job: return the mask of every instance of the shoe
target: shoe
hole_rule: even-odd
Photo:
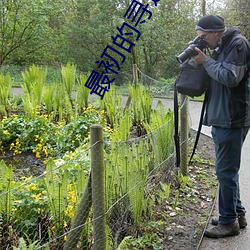
[[[241,214],[243,215],[238,216],[238,221],[240,229],[244,229],[247,225],[247,223],[246,219],[245,214]],[[211,224],[216,226],[217,224],[218,226],[218,219],[216,218],[212,218],[211,220]]]
[[[222,225],[224,224],[218,224],[218,225],[211,228],[205,230],[204,235],[210,238],[221,238],[230,236],[234,236],[239,235],[240,231],[238,230],[240,230],[238,222],[235,222],[231,224]]]

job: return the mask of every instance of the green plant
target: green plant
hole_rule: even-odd
[[[18,231],[21,227],[23,231],[19,232],[20,237],[21,236],[31,240],[36,240],[39,234],[41,240],[46,234],[48,229],[45,231],[39,230],[39,227],[44,228],[42,221],[49,221],[49,212],[47,192],[46,193],[45,187],[40,179],[35,180],[32,176],[29,177],[22,177],[18,183],[18,187],[12,191],[15,197],[13,204],[13,216],[12,214],[13,222],[13,227]],[[27,238],[26,236],[30,236]]]
[[[27,241],[22,237],[21,236],[18,240],[18,246],[13,246],[13,250],[33,250],[37,249],[41,246],[39,241],[37,240],[33,242],[32,241],[27,234],[26,236],[25,234],[25,239],[26,237]],[[49,246],[47,245],[42,247],[43,250],[49,250]]]
[[[0,75],[0,116],[7,116],[7,114],[9,110],[9,104],[8,106],[9,101],[8,99],[10,95],[11,92],[12,80],[9,73],[5,74],[7,75]]]
[[[56,121],[61,121],[66,120],[67,122],[71,121],[74,117],[73,102],[70,95],[68,95],[64,87],[61,83],[55,83],[55,89],[53,101],[53,116]]]
[[[74,152],[74,159],[73,163],[69,155],[65,155],[64,159],[59,162],[54,161],[53,159],[49,159],[46,165],[46,174],[43,179],[43,182],[45,186],[50,208],[53,218],[56,222],[58,226],[62,226],[63,223],[65,223],[66,218],[72,219],[76,208],[82,193],[87,183],[89,175],[90,167],[89,159],[86,155],[83,158],[84,152],[81,150]]]
[[[133,226],[137,227],[143,219],[143,215],[146,210],[148,211],[148,207],[144,206],[147,204],[144,199],[145,195],[145,190],[146,180],[148,173],[148,169],[149,163],[152,158],[147,138],[142,138],[139,140],[132,140],[128,142],[118,142],[120,143],[111,142],[110,147],[105,157],[106,158],[105,177],[105,188],[107,209],[111,207],[115,203],[122,198],[122,203],[118,203],[111,211],[109,218],[112,221],[113,216],[122,218],[117,224],[122,228],[126,220],[129,225],[131,219],[133,222]],[[118,232],[114,232],[115,235],[120,233],[118,229]],[[116,241],[118,236],[113,239]]]
[[[67,204],[67,200],[68,176],[64,173],[59,170],[56,171],[56,166],[53,160],[51,159],[50,158],[46,165],[46,172],[47,170],[46,178],[44,178],[44,183],[48,196],[50,209],[54,219],[57,223],[57,227],[63,227],[63,222],[64,212],[66,209]]]
[[[132,108],[134,124],[135,124],[140,127],[140,124],[144,122],[146,123],[150,123],[151,114],[152,106],[152,97],[151,92],[147,89],[143,89],[142,85],[139,84],[134,86],[133,85],[129,85],[129,89],[132,103]]]
[[[129,110],[125,110],[123,114],[119,113],[115,119],[118,121],[116,123],[115,121],[115,126],[113,127],[112,132],[110,136],[110,139],[114,142],[129,140],[130,136],[131,136],[130,132],[132,125],[132,120]],[[119,120],[119,124],[118,122]]]
[[[53,85],[47,86],[46,87],[44,90],[43,103],[44,101],[45,109],[46,109],[45,112],[47,114],[51,114],[53,110],[54,97],[56,85],[54,83]]]
[[[24,95],[23,99],[24,105],[24,110],[26,114],[27,115],[34,118],[37,114],[37,111],[39,114],[43,95],[43,91],[46,80],[47,70],[47,68],[43,69],[37,66],[33,65],[29,68],[30,69],[22,72],[23,79],[24,81],[21,85],[24,91]]]
[[[44,155],[47,156],[51,153],[56,144],[56,138],[52,135],[55,135],[58,129],[56,125],[48,121],[48,117],[44,116],[37,117],[36,119],[33,119],[26,117],[14,115],[8,118],[2,119],[1,123],[0,132],[1,138],[0,145],[2,148],[2,150],[13,150],[14,155],[19,154],[23,152],[33,152],[37,155],[37,159]]]
[[[78,112],[80,115],[83,109],[83,108],[87,108],[89,105],[89,101],[90,89],[85,86],[85,84],[87,80],[87,76],[83,75],[80,75],[80,77],[78,79],[79,84],[77,88],[76,97],[76,106],[78,110]]]
[[[160,205],[164,200],[168,200],[170,195],[171,189],[171,183],[164,183],[160,182],[160,187],[161,187],[157,193],[159,197],[159,199]]]
[[[0,213],[5,216],[5,219],[7,223],[9,222],[11,217],[13,204],[13,198],[14,200],[13,194],[11,191],[11,190],[14,186],[14,180],[12,167],[11,165],[7,166],[6,165],[2,159],[0,162]]]
[[[152,103],[153,99],[151,91],[148,90],[150,89],[146,89],[142,92],[141,99],[142,108],[143,116],[143,121],[147,123],[150,123],[152,108]]]
[[[121,124],[120,119],[122,118],[123,114],[123,108],[121,104],[122,99],[121,96],[117,95],[115,85],[112,85],[110,88],[109,92],[106,93],[103,99],[104,100],[100,100],[100,109],[105,111],[107,116],[107,122],[110,126],[112,128],[119,128],[117,127]]]
[[[190,187],[192,184],[191,180],[190,180],[189,176],[185,176],[180,173],[178,173],[178,181],[181,189],[185,189],[188,185]]]
[[[68,63],[67,62],[66,66],[61,66],[61,71],[62,85],[65,90],[68,97],[71,102],[72,102],[72,92],[74,88],[76,79],[76,66],[74,64]]]
[[[157,104],[156,109],[152,111],[151,116],[151,122],[149,123],[145,123],[145,127],[148,133],[152,133],[148,136],[151,138],[156,162],[160,163],[167,159],[173,150],[174,144],[173,137],[174,121],[173,116],[173,112],[169,110],[170,111],[166,111],[165,107],[163,106],[162,102],[159,101]]]
[[[175,196],[172,204],[172,208],[175,209],[178,207],[179,201],[179,197],[180,193],[179,190],[175,190]]]
[[[104,120],[103,113],[98,112],[97,110],[90,106],[82,112],[82,116],[79,116],[68,123],[64,122],[55,123],[51,121],[51,116],[38,116],[34,119],[24,116],[19,116],[15,115],[5,118],[0,121],[0,149],[3,153],[4,150],[11,150],[16,155],[25,152],[32,152],[36,154],[37,158],[62,155],[68,151],[73,151],[80,145],[88,142],[90,126],[95,123],[99,123],[103,124]]]
[[[30,245],[28,247],[24,239],[21,237],[21,239],[20,237],[18,241],[18,245],[16,248],[14,245],[13,250],[35,250],[37,246],[37,241],[36,241]]]
[[[133,250],[142,249],[163,250],[163,243],[162,241],[156,233],[145,233],[142,237],[136,238],[135,238],[131,236],[125,237],[118,247],[117,250],[126,250],[128,249]]]

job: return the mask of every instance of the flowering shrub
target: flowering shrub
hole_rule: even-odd
[[[61,235],[68,231],[80,200],[81,196],[89,177],[90,161],[89,157],[85,151],[85,146],[81,146],[73,153],[67,153],[62,159],[54,160],[50,158],[47,162],[44,174],[38,177],[22,177],[17,181],[11,181],[10,176],[13,176],[12,168],[7,166],[2,162],[1,168],[7,171],[1,173],[2,183],[12,183],[0,187],[0,214],[0,218],[4,217],[0,223],[0,235],[2,225],[11,225],[5,235],[4,239],[10,238],[16,234],[25,239],[27,234],[29,239],[33,241],[38,239],[46,242],[51,234],[56,237]],[[0,244],[5,245],[7,243],[0,240]]]
[[[37,231],[37,226],[43,218],[45,218],[48,212],[48,201],[47,192],[43,184],[39,181],[33,182],[29,182],[34,178],[31,176],[27,178],[23,177],[18,183],[19,187],[21,184],[21,188],[17,189],[14,194],[15,199],[13,200],[12,217],[14,222],[13,225],[14,229],[18,230],[22,227],[22,234],[27,234],[32,239],[35,235]]]
[[[68,151],[73,151],[83,143],[87,142],[89,138],[89,134],[90,126],[95,123],[103,123],[104,119],[104,115],[103,112],[99,112],[91,107],[84,109],[84,110],[81,116],[79,116],[68,123],[62,121],[57,123],[50,121],[50,116],[46,115],[38,116],[34,119],[24,116],[13,115],[7,118],[3,118],[0,122],[0,152],[8,151],[12,151],[14,155],[20,154],[26,152],[33,152],[37,158],[59,156]]]

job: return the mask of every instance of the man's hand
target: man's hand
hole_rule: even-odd
[[[192,57],[196,62],[198,64],[203,64],[203,63],[207,56],[198,48],[196,46],[195,49],[198,54],[197,56]]]

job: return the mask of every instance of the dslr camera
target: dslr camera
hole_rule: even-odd
[[[177,56],[177,59],[179,63],[182,63],[187,60],[187,59],[196,55],[198,55],[199,54],[195,51],[195,47],[200,48],[198,49],[202,50],[206,48],[207,48],[207,44],[201,37],[197,36],[183,52]]]

